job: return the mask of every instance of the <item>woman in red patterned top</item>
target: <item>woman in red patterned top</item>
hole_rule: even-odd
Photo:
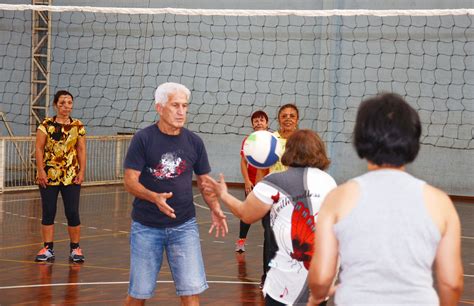
[[[245,137],[242,143],[241,148],[241,172],[244,180],[245,188],[245,194],[246,196],[250,193],[257,182],[257,169],[247,162],[244,156],[243,149],[244,144],[247,137]],[[258,110],[252,114],[251,119],[252,126],[254,131],[267,130],[268,128],[268,117],[266,113],[262,110]],[[245,242],[248,232],[250,228],[250,224],[247,224],[240,220],[240,226],[239,237],[236,242],[235,252],[245,252]]]

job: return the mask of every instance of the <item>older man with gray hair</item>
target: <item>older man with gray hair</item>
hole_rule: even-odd
[[[155,108],[159,116],[159,121],[137,132],[132,139],[124,164],[125,171],[124,184],[127,191],[134,195],[130,241],[131,246],[130,257],[130,282],[126,305],[144,305],[145,301],[154,295],[157,279],[163,259],[163,254],[165,250],[175,284],[177,294],[181,299],[182,305],[199,305],[199,294],[208,289],[204,268],[192,191],[192,176],[195,172],[198,186],[211,212],[212,223],[209,233],[216,229],[216,235],[228,233],[226,220],[215,195],[203,192],[202,183],[211,170],[203,141],[195,134],[184,127],[191,92],[184,85],[175,83],[163,83],[155,91]]]

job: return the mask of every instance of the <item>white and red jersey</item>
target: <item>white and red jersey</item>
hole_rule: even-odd
[[[271,241],[272,245],[269,251],[273,254],[263,291],[265,294],[269,294],[273,299],[285,304],[306,303],[309,296],[307,278],[309,266],[313,253],[313,248],[315,224],[320,207],[325,197],[332,189],[336,187],[336,183],[330,175],[323,171],[316,168],[294,168],[290,167],[287,171],[270,174],[257,184],[253,190],[256,197],[263,202],[272,206],[270,214],[270,223],[273,234]]]

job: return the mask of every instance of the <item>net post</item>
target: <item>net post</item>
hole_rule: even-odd
[[[31,72],[30,107],[30,135],[35,135],[37,126],[48,114],[49,103],[50,96],[49,92],[50,80],[50,74],[51,34],[51,11],[44,11],[32,10],[31,39]],[[32,5],[51,5],[51,0],[32,0]]]

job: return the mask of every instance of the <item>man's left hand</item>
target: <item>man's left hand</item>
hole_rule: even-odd
[[[215,228],[216,232],[215,237],[219,237],[219,232],[223,238],[228,232],[228,228],[226,220],[226,217],[221,209],[217,209],[219,210],[212,210],[211,212],[211,216],[212,224],[209,231],[210,235]]]

